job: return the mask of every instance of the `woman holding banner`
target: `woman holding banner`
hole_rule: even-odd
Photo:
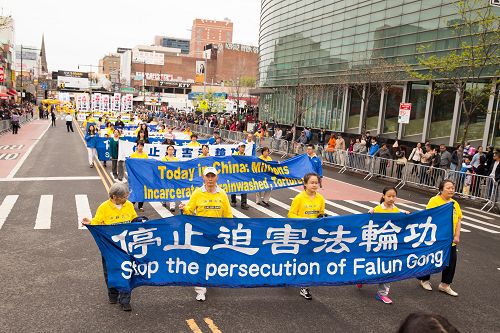
[[[88,154],[88,161],[91,169],[92,168],[94,167],[94,156],[97,160],[98,157],[96,148],[97,144],[98,132],[95,126],[91,124],[88,128],[85,138]]]
[[[309,173],[304,176],[303,182],[304,184],[304,191],[296,195],[292,202],[290,209],[288,213],[288,218],[317,218],[325,216],[325,199],[318,191],[320,184],[320,176],[316,173]],[[312,296],[308,288],[300,288],[300,295],[308,300],[312,300]]]
[[[455,192],[455,183],[448,179],[442,181],[439,186],[439,193],[430,199],[426,207],[428,209],[440,206],[453,202],[453,240],[451,247],[449,264],[442,272],[441,282],[438,287],[439,291],[443,292],[451,296],[459,296],[450,286],[453,280],[455,272],[457,259],[457,251],[456,246],[460,241],[460,234],[462,214],[459,203],[452,198]],[[425,275],[427,276],[418,277],[420,285],[427,291],[432,291],[432,287],[430,281],[430,275]]]
[[[109,190],[109,199],[99,206],[93,219],[83,218],[82,223],[84,225],[108,225],[133,221],[137,216],[133,204],[128,200],[129,192],[128,187],[122,183],[114,183]],[[108,287],[108,299],[110,304],[114,304],[119,303],[122,310],[127,311],[131,311],[130,301],[131,297],[131,292],[119,292],[117,289]],[[105,282],[108,286],[108,277],[106,263],[103,256],[102,261]]]
[[[205,167],[203,170],[203,176],[204,184],[201,188],[197,188],[193,193],[189,201],[186,205],[180,203],[179,207],[184,214],[215,218],[232,218],[233,216],[227,195],[225,191],[217,185],[218,171],[213,167]],[[196,299],[201,302],[206,300],[206,287],[194,287],[197,294]]]
[[[124,169],[124,161],[120,161],[118,160],[119,152],[119,147],[120,131],[116,129],[113,132],[113,137],[109,140],[110,148],[110,156],[112,160],[112,173],[113,177],[119,181],[123,181]]]
[[[130,158],[135,158],[148,159],[149,157],[147,153],[143,151],[144,147],[144,142],[142,141],[138,141],[136,151],[134,152],[130,155]],[[145,210],[143,208],[144,202],[138,202],[138,209],[141,213],[142,212]]]
[[[175,149],[173,145],[168,145],[167,147],[167,151],[166,156],[162,158],[162,161],[165,162],[178,162],[179,160],[178,158],[174,156]],[[175,212],[176,205],[175,201],[171,201],[169,205],[169,209],[172,213]],[[167,202],[163,202],[162,204],[166,209],[167,203]]]
[[[270,202],[271,191],[263,191],[261,192],[257,192],[256,195],[256,202],[259,206],[260,205],[267,207],[270,207],[269,200]],[[260,159],[264,161],[272,161],[272,159],[270,155],[270,151],[268,147],[263,147],[261,150],[261,156],[259,156]]]

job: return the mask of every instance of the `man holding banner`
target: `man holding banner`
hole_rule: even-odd
[[[250,209],[247,203],[247,193],[241,193],[241,208],[245,210],[246,210]],[[239,144],[238,149],[238,151],[233,155],[245,156],[245,150],[246,146],[243,142]],[[236,199],[236,194],[231,194],[231,206],[235,208],[237,204]]]
[[[180,203],[179,207],[184,214],[216,218],[231,218],[233,217],[226,192],[217,185],[218,171],[213,167],[205,167],[203,174],[204,185],[194,191],[189,201],[186,205]],[[205,301],[206,297],[206,287],[194,287],[197,294],[196,299],[201,302]]]

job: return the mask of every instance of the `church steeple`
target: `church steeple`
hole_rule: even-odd
[[[47,74],[48,72],[48,68],[47,64],[45,47],[44,38],[44,34],[42,34],[42,39],[40,53],[41,72],[44,74]]]

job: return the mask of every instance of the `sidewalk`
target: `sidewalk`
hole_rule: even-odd
[[[41,138],[46,131],[50,127],[50,122],[46,120],[35,120],[28,123],[22,124],[16,136],[10,132],[4,135],[0,136],[0,178],[11,176],[15,173],[29,154],[35,145]]]

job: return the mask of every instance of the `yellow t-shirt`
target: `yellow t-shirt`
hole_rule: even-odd
[[[93,225],[107,225],[128,222],[132,220],[137,217],[133,204],[128,200],[119,208],[109,199],[101,204],[98,208],[95,215],[90,224]]]
[[[202,154],[201,154],[197,156],[199,157],[197,158],[201,158],[210,157],[210,155],[206,155],[206,156]]]
[[[106,128],[106,133],[109,137],[113,136],[114,129],[110,128]]]
[[[166,162],[179,161],[179,158],[175,157],[176,156],[170,157],[167,155],[166,156],[162,158],[162,161]]]
[[[264,161],[272,161],[272,159],[269,155],[266,159],[262,154],[261,156],[259,156],[260,159]]]
[[[458,220],[462,218],[462,213],[459,204],[453,199],[449,200],[451,201],[446,201],[438,194],[430,199],[426,207],[426,209],[434,208],[448,203],[453,201],[453,235],[455,236],[456,231],[456,227],[458,223]],[[453,243],[451,244],[454,246],[457,244]]]
[[[189,201],[183,209],[184,214],[189,215],[193,215],[205,217],[228,218],[232,218],[233,216],[227,195],[225,191],[217,186],[217,193],[210,193],[206,191],[205,186],[200,187],[202,188],[197,188],[193,193]]]
[[[196,141],[196,142],[191,141],[191,143],[190,141],[188,145],[187,143],[187,146],[192,147],[200,147],[201,145],[200,143]]]
[[[388,209],[384,206],[382,204],[378,204],[373,210],[374,213],[400,213],[400,211],[394,204],[392,208],[393,209]]]
[[[130,155],[130,158],[138,158],[147,159],[149,157],[148,154],[143,151],[143,152],[144,153],[140,154],[136,151],[134,152]]]
[[[315,197],[312,199],[307,195],[306,191],[302,191],[302,192],[296,195],[292,202],[290,209],[288,213],[288,218],[317,218],[319,214],[325,214],[325,201],[324,197],[320,193],[316,193]]]

